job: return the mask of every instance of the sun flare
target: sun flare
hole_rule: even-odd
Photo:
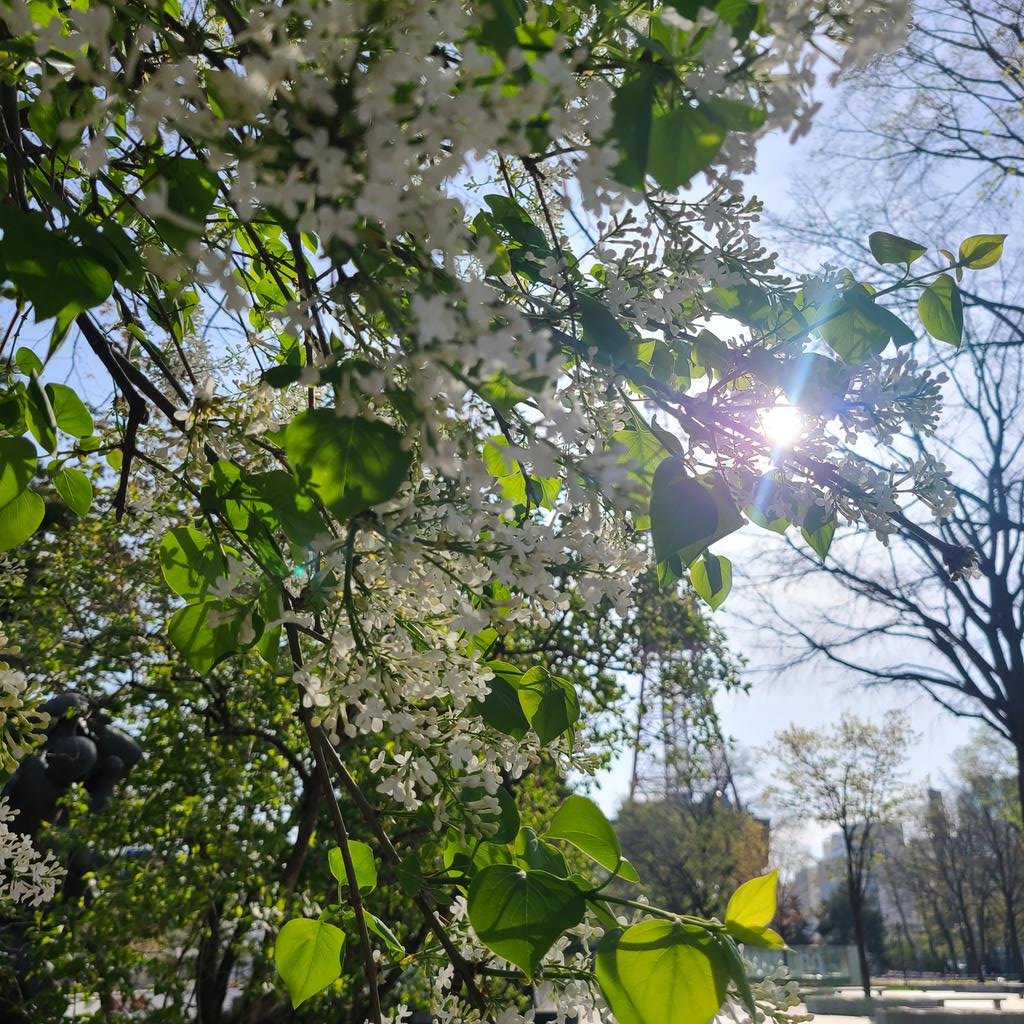
[[[760,418],[762,429],[767,439],[776,447],[789,448],[799,439],[804,427],[803,417],[798,409],[791,405],[777,405],[761,413]]]

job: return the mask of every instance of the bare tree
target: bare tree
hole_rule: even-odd
[[[958,814],[963,827],[973,835],[972,862],[978,875],[977,888],[991,887],[997,894],[1010,967],[1020,977],[1024,977],[1024,968],[1018,919],[1024,906],[1024,844],[1022,840],[1020,814],[1013,781],[1004,770],[1005,758],[1001,746],[988,737],[979,736],[973,744],[958,753],[957,770],[960,784],[957,795]],[[986,930],[978,928],[983,937]]]
[[[963,965],[967,973],[980,977],[997,970],[1022,977],[1020,925],[1024,856],[1014,774],[1006,770],[1006,753],[1002,743],[988,733],[979,732],[971,744],[954,754],[955,771],[943,790],[929,789],[926,798],[906,812],[907,842],[893,850],[885,867],[885,876],[895,892],[900,890],[912,913],[906,917],[903,928],[911,946],[930,951],[932,960]]]

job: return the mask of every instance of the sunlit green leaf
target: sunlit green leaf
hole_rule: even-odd
[[[73,389],[65,385],[57,383],[46,384],[45,390],[51,405],[57,427],[66,434],[79,438],[87,437],[93,433],[94,426],[92,417],[87,408]]]
[[[222,661],[240,648],[239,638],[244,610],[237,603],[210,599],[186,606],[174,613],[168,623],[167,632],[169,639],[196,671],[204,675]]]
[[[870,234],[869,239],[869,246],[874,257],[881,264],[904,264],[908,267],[927,252],[927,248],[921,244],[896,235],[881,231],[877,231]]]
[[[24,489],[0,508],[0,551],[7,551],[17,546],[33,534],[42,522],[45,511],[45,503],[35,491]]]
[[[177,527],[164,536],[159,547],[159,556],[162,573],[169,587],[178,595],[188,600],[205,596],[216,581],[227,574],[227,563],[221,548],[214,540],[192,527]]]
[[[729,559],[706,551],[701,558],[692,565],[690,571],[690,579],[696,593],[714,610],[721,606],[730,592],[732,584],[732,567]]]
[[[958,347],[962,341],[963,323],[962,301],[956,283],[949,274],[942,274],[922,292],[918,305],[918,312],[925,329],[936,339]]]
[[[775,916],[777,905],[778,871],[774,870],[764,875],[750,880],[738,887],[730,898],[725,911],[725,925],[738,925],[744,928],[757,930],[766,927]]]
[[[482,869],[471,882],[468,897],[468,914],[470,923],[481,942],[498,955],[520,967],[529,978],[536,975],[544,955],[564,931],[580,923],[585,913],[585,902],[581,892],[569,882],[543,871],[524,870],[513,865],[496,864]]]
[[[86,515],[91,505],[93,492],[90,480],[82,471],[69,467],[64,467],[54,474],[53,479],[54,486],[61,498],[67,506],[80,516]]]
[[[359,892],[364,895],[373,892],[377,885],[377,868],[372,849],[368,844],[355,840],[348,840],[348,848]],[[345,886],[349,884],[341,848],[333,846],[328,853],[329,867],[334,877]]]
[[[28,487],[37,466],[36,448],[26,437],[0,437],[0,507],[7,504]]]
[[[638,880],[631,865],[626,864],[624,871],[619,841],[614,829],[596,803],[588,798],[574,793],[566,798],[555,813],[546,834],[549,839],[559,839],[570,843],[610,872],[618,871],[631,882]]]
[[[401,433],[383,421],[338,416],[332,409],[316,409],[303,412],[292,420],[285,433],[284,447],[299,486],[310,489],[340,519],[346,519],[392,497],[406,479],[412,459],[411,453],[403,448]]]
[[[976,235],[970,237],[961,243],[959,250],[959,261],[966,267],[974,270],[987,268],[998,262],[1002,255],[1006,234],[993,234],[991,235]]]
[[[278,972],[287,985],[293,1008],[298,1006],[333,983],[341,975],[341,956],[345,942],[345,936],[341,929],[323,921],[301,918],[286,922],[278,934],[275,944],[274,959]]]
[[[600,945],[596,962],[596,975],[603,994],[619,1024],[673,1024],[684,1011],[687,1024],[707,1024],[718,1013],[726,994],[729,976],[728,962],[716,942],[702,928],[664,920],[646,920],[623,931],[606,934]]]

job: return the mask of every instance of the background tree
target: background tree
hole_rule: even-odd
[[[954,754],[954,769],[942,789],[930,789],[925,799],[909,807],[904,819],[907,842],[890,850],[878,878],[891,898],[901,900],[903,939],[933,965],[979,977],[996,973],[1020,976],[1021,860],[1024,850],[1020,834],[1015,772],[1006,770],[1006,746],[988,734],[980,734],[972,743]]]
[[[907,748],[914,736],[905,718],[892,713],[880,727],[847,715],[829,730],[812,730],[793,726],[777,735],[769,752],[776,762],[775,784],[768,795],[775,805],[797,817],[815,820],[821,824],[837,828],[842,836],[844,856],[844,881],[849,901],[852,928],[865,995],[870,996],[870,973],[865,916],[865,902],[880,826],[891,820],[905,799],[902,785]]]
[[[847,880],[843,879],[834,888],[819,911],[819,922],[816,930],[827,944],[845,946],[858,944],[858,928],[854,921],[852,910],[853,902],[850,897]],[[860,911],[860,929],[863,935],[865,947],[873,962],[883,968],[887,946],[885,926],[877,898],[869,891],[865,896]]]

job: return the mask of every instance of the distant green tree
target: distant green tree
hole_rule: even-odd
[[[857,944],[857,936],[847,884],[843,881],[830,894],[821,910],[818,931],[827,944],[847,946]],[[866,950],[872,957],[876,964],[881,965],[884,960],[886,951],[886,930],[877,898],[869,892],[865,897],[861,911],[861,922]]]
[[[625,802],[619,813],[616,827],[625,856],[635,865],[650,899],[677,913],[721,917],[731,892],[744,880],[764,872],[768,861],[768,825],[714,795],[701,801],[657,800]]]

